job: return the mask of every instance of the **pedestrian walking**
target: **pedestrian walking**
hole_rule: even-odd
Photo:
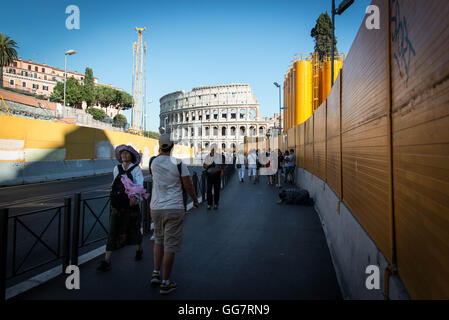
[[[253,181],[254,185],[256,183],[257,167],[257,155],[254,149],[252,149],[249,151],[248,158],[248,174],[249,182]]]
[[[240,182],[244,182],[245,166],[246,162],[246,158],[244,154],[243,150],[239,150],[237,154],[235,168],[237,169],[238,173],[238,177]]]
[[[116,158],[119,163],[113,170],[113,180],[110,201],[109,233],[106,246],[105,259],[97,266],[97,271],[103,272],[111,269],[111,260],[112,252],[127,245],[136,245],[137,249],[135,257],[136,261],[141,260],[143,255],[141,227],[141,216],[139,202],[142,198],[142,194],[148,196],[143,188],[143,182],[144,180],[141,168],[139,166],[141,158],[140,154],[131,145],[119,145],[115,150],[115,154]]]
[[[294,184],[294,175],[296,164],[296,157],[293,149],[290,149],[290,151],[289,155],[287,159],[287,163],[286,165],[288,169],[287,172],[287,181],[288,181],[292,184]]]
[[[277,180],[277,182],[276,187],[280,188],[281,186],[281,178],[283,170],[284,162],[284,156],[283,156],[281,151],[278,149],[277,155],[278,157],[278,167],[275,175]]]
[[[216,210],[218,209],[219,203],[221,184],[221,178],[224,174],[224,164],[225,162],[224,155],[215,152],[216,148],[216,144],[213,144],[210,153],[206,157],[203,164],[203,168],[206,169],[207,179],[207,209],[210,210],[213,204],[213,209]],[[213,196],[212,193],[212,188],[213,190]]]
[[[160,286],[160,294],[167,294],[173,291],[177,288],[176,282],[170,280],[175,254],[180,252],[182,243],[185,212],[185,201],[183,198],[183,188],[189,194],[193,201],[193,207],[200,208],[190,176],[187,166],[181,161],[171,156],[171,154],[174,144],[170,137],[170,134],[166,133],[161,135],[159,139],[159,155],[152,160],[150,168],[153,179],[152,195],[150,205],[151,213],[151,217],[154,223],[155,237],[153,253],[154,262],[154,266],[152,274],[151,284]],[[162,267],[162,279],[161,276],[161,265]]]

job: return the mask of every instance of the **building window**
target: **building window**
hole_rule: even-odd
[[[48,91],[48,86],[43,86],[43,90],[46,91]]]
[[[45,73],[45,68],[42,68],[42,73]]]
[[[217,94],[214,94],[214,98],[217,98]]]
[[[22,76],[26,76],[27,74],[27,72],[26,71],[22,71]]]
[[[22,87],[26,88],[26,82],[22,82]]]
[[[34,73],[34,78],[37,78],[37,73]]]
[[[17,62],[13,62],[13,66],[16,67],[17,67]]]
[[[38,71],[38,67],[36,65],[35,70],[37,73]]]
[[[33,89],[39,89],[39,85],[37,84],[33,84]]]
[[[14,85],[14,80],[10,80],[10,85]]]
[[[44,80],[47,80],[47,76],[45,74],[44,76]]]
[[[54,81],[57,81],[56,77],[52,77],[53,82]]]
[[[28,70],[32,71],[31,70],[31,65],[28,65]]]

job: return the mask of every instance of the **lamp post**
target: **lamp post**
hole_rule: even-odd
[[[331,72],[331,86],[333,86],[334,80],[334,54],[335,30],[335,25],[334,20],[335,18],[335,14],[340,15],[348,8],[351,6],[354,1],[355,0],[344,0],[342,1],[337,9],[335,9],[335,0],[332,0],[332,43]]]
[[[279,111],[280,109],[279,118],[279,135],[280,135],[282,131],[281,120],[282,116],[281,115],[281,86],[276,82],[274,82],[274,84],[277,88],[278,86],[279,92]]]
[[[66,52],[65,53],[65,60],[64,77],[64,98],[63,107],[62,118],[64,119],[65,108],[66,100],[66,87],[67,69],[67,55],[72,55],[76,53],[76,51],[72,49],[71,49]]]

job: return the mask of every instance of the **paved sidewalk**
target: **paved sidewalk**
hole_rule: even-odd
[[[211,299],[215,300],[254,299],[290,300],[295,299],[342,299],[324,234],[318,216],[312,207],[279,205],[274,202],[278,199],[277,190],[272,186],[267,185],[265,176],[259,184],[253,185],[239,182],[235,174],[232,180],[222,192],[219,211],[207,210],[204,202],[200,211],[194,210],[186,216],[182,252],[176,255],[171,279],[178,283],[178,289],[167,296],[161,296],[158,289],[149,284],[152,268],[152,241],[147,237],[144,241],[144,259],[138,262],[134,261],[135,247],[127,247],[113,253],[112,270],[103,274],[98,274],[95,269],[102,257],[97,258],[81,266],[80,290],[66,290],[65,285],[66,276],[61,276],[12,299],[43,299],[74,300],[107,299],[196,300]]]

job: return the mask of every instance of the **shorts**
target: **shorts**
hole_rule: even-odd
[[[154,227],[155,243],[163,246],[165,252],[180,252],[182,243],[183,235],[184,219],[185,213],[184,209],[164,209],[160,210],[151,210],[151,217],[153,221]]]
[[[294,166],[290,167],[286,167],[286,174],[294,174],[295,168]]]
[[[257,168],[249,168],[248,171],[248,176],[256,176],[257,174]]]

